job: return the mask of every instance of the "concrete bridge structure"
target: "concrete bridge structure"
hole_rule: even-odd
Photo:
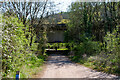
[[[57,24],[52,28],[47,31],[48,44],[49,43],[53,43],[58,42],[56,43],[60,42],[64,42],[64,33],[66,29],[66,25],[64,24]]]
[[[47,39],[48,41],[46,42],[51,43],[63,43],[64,41],[64,33],[66,29],[67,31],[66,25],[64,24],[47,24],[46,26],[46,24],[43,26],[47,27]],[[37,38],[38,41],[40,37],[40,36],[41,35],[37,35],[38,40]]]

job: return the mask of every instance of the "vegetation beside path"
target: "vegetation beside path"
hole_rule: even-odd
[[[31,47],[30,45],[31,41],[30,37],[31,38],[32,33],[30,31],[29,33],[29,28],[30,24],[27,24],[25,28],[24,25],[17,17],[16,17],[12,15],[8,15],[7,13],[1,16],[2,18],[3,27],[1,28],[3,28],[2,43],[2,77],[5,78],[15,78],[16,72],[16,71],[20,71],[20,78],[26,78],[30,77],[29,78],[34,74],[35,74],[40,71],[41,71],[41,68],[39,68],[43,65],[45,57],[42,53],[41,49],[39,48],[38,47],[39,43],[34,43],[36,38],[34,35],[33,40]],[[26,27],[26,32],[24,32],[24,30]]]
[[[120,6],[120,2],[108,2],[96,3],[98,2],[93,3],[89,2],[90,3],[83,2],[85,3],[79,2],[74,2],[76,3],[72,3],[69,9],[70,10],[69,12],[70,22],[68,23],[68,27],[66,32],[65,33],[65,39],[69,44],[69,45],[73,44],[74,47],[69,49],[71,49],[71,59],[76,62],[78,62],[87,66],[89,66],[95,69],[109,73],[117,74],[120,75],[120,24],[120,20],[119,15],[120,17],[120,12],[119,8]]]
[[[54,8],[50,13],[49,9],[52,9],[52,4],[51,2],[46,2],[50,0],[46,0],[45,2],[22,2],[17,3],[11,2],[4,2],[0,4],[2,4],[2,8],[4,13],[0,15],[2,26],[2,39],[0,48],[2,51],[2,77],[5,78],[15,78],[16,71],[20,71],[20,78],[26,78],[31,77],[31,75],[35,74],[40,71],[41,71],[41,67],[45,61],[47,56],[46,53],[46,48],[49,49],[54,49],[60,51],[69,50],[69,56],[71,60],[92,68],[101,71],[114,74],[120,75],[120,2],[87,2],[89,3],[83,2],[73,2],[69,8],[69,11],[64,14],[69,14],[69,18],[68,20],[64,20],[64,19],[57,23],[66,24],[67,28],[67,29],[64,34],[65,39],[64,37],[66,43],[61,43],[47,44],[47,27],[49,27],[42,24],[49,23],[51,23],[55,21],[48,22],[44,19],[52,14],[53,15]],[[48,5],[51,5],[51,6],[48,7]]]

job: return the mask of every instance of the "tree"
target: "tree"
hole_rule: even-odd
[[[50,10],[51,10],[53,6],[54,8],[54,3],[50,2],[51,1],[46,0],[39,2],[23,2],[17,1],[19,2],[14,2],[10,0],[9,2],[3,2],[3,6],[4,10],[3,8],[4,11],[8,11],[10,15],[11,14],[13,13],[17,15],[19,19],[23,22],[25,28],[24,31],[26,33],[26,37],[29,37],[27,36],[31,37],[30,40],[30,46],[32,46],[33,38],[33,37],[35,34],[36,33],[40,33],[39,32],[41,29],[43,25],[42,26],[43,18],[49,14],[50,14]],[[35,27],[32,27],[36,24],[37,24],[36,27]],[[30,32],[32,34],[27,34],[28,33],[26,32]],[[36,32],[35,28],[37,28],[38,30],[36,31],[38,32]],[[37,27],[37,26],[41,27],[39,29]],[[27,27],[26,28],[26,25],[30,25]],[[29,26],[29,31],[28,30],[27,28],[28,28]],[[37,35],[39,34],[36,34]]]

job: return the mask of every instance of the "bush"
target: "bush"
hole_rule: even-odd
[[[23,64],[21,63],[24,62],[25,57],[24,56],[27,51],[26,52],[27,48],[26,50],[26,44],[28,44],[27,38],[26,40],[23,30],[24,29],[23,25],[24,26],[18,19],[18,18],[11,17],[5,16],[3,18],[4,25],[3,28],[3,32],[2,47],[2,62],[3,76],[6,76],[11,70],[13,71],[17,70],[17,67]]]
[[[117,30],[113,30],[113,32],[112,33],[108,32],[107,34],[104,38],[104,39],[106,43],[106,47],[104,46],[103,49],[98,56],[98,57],[100,57],[95,60],[95,64],[97,68],[98,69],[103,70],[107,72],[114,73],[120,73],[119,70],[120,72],[120,44],[119,46],[120,37],[119,32],[118,34]],[[100,65],[101,67],[102,68],[99,67]],[[103,43],[104,44],[105,46],[105,43]]]
[[[79,56],[77,55],[81,56],[84,55],[82,54],[91,55],[96,54],[100,52],[100,47],[99,42],[91,41],[86,41],[88,42],[83,42],[78,45],[75,46],[73,50],[76,51],[75,54],[75,55]]]
[[[115,73],[120,75],[120,47],[119,43],[120,39],[120,36],[117,30],[113,30],[113,32],[112,33],[108,32],[106,36],[104,38],[105,42],[103,43],[104,44],[100,43],[105,46],[102,47],[102,50],[99,52],[100,53],[95,56],[91,56],[89,59],[88,57],[88,62],[92,62],[95,67],[93,68],[104,71],[105,72],[111,73]],[[105,43],[106,41],[106,45]]]
[[[29,44],[30,38],[26,38],[26,32],[25,34],[24,32],[25,28],[23,24],[17,17],[9,16],[2,16],[3,29],[2,32],[3,30],[2,41],[2,75],[3,77],[7,77],[10,75],[8,74],[15,73],[17,71],[21,71],[21,66],[22,67],[27,66],[26,68],[30,65],[36,67],[40,66],[43,62],[43,58],[37,58],[34,54],[33,52],[36,52],[38,44],[37,46],[37,44],[33,44],[30,48]],[[29,35],[32,33],[28,32],[27,33]],[[12,77],[16,75],[11,75]],[[25,70],[24,67],[22,70]]]

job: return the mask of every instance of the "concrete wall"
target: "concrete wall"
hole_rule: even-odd
[[[52,42],[59,41],[63,42],[64,40],[64,31],[62,30],[53,30],[55,31],[48,32],[47,36],[48,40],[48,42]]]

